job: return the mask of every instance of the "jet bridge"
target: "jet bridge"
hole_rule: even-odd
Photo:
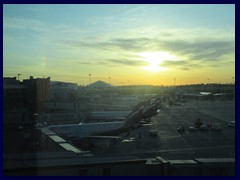
[[[78,155],[81,156],[92,156],[92,155],[89,151],[85,151],[77,147],[76,147],[69,143],[64,139],[59,136],[54,132],[50,130],[50,129],[46,127],[43,127],[38,129],[38,139],[39,145],[40,150],[48,150],[53,151],[53,150],[73,152],[73,153]]]

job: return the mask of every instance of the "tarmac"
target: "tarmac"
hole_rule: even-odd
[[[181,168],[176,171],[190,175],[189,170],[195,175],[195,170],[191,167],[198,162],[205,163],[206,167],[202,172],[208,175],[217,173],[224,174],[236,174],[233,167],[235,156],[235,127],[230,127],[228,123],[235,120],[235,100],[221,100],[216,101],[206,100],[195,100],[162,108],[158,115],[152,117],[150,124],[133,130],[129,135],[122,134],[120,140],[111,140],[107,139],[103,140],[96,139],[93,146],[89,149],[81,149],[89,151],[90,154],[73,153],[69,151],[61,151],[54,149],[51,151],[35,152],[30,143],[23,139],[21,141],[16,139],[23,137],[29,132],[30,127],[26,127],[20,131],[15,128],[9,128],[4,130],[4,161],[5,173],[14,174],[31,174],[35,175],[40,173],[47,174],[54,174],[68,173],[71,175],[75,173],[78,174],[80,165],[92,167],[93,164],[98,164],[100,169],[102,170],[101,164],[105,162],[104,166],[116,162],[111,168],[120,169],[121,173],[125,173],[131,165],[118,167],[123,163],[131,163],[131,160],[145,164],[144,159],[148,159],[147,163],[151,168],[151,172],[154,172],[154,163],[157,157],[174,165],[169,170],[169,166],[164,166],[164,168],[168,167],[168,171],[164,172],[167,175],[174,175],[177,165],[181,163],[190,167],[183,172]],[[197,128],[196,131],[189,131],[188,128],[195,125],[196,119],[200,119],[207,129],[202,130]],[[220,124],[221,130],[212,130],[211,125],[216,124]],[[34,170],[32,166],[42,167],[44,170]],[[177,131],[179,127],[184,127],[186,131],[182,132]],[[137,171],[132,173],[140,174],[137,167]],[[65,142],[60,145],[70,145]],[[220,168],[214,170],[215,166]],[[59,141],[63,140],[55,137]],[[64,171],[61,170],[63,164]],[[197,166],[201,170],[202,166]],[[124,171],[120,168],[125,167]],[[156,172],[160,173],[158,168]],[[52,169],[48,166],[55,167]]]
[[[209,100],[193,100],[176,105],[169,106],[162,109],[159,114],[153,117],[149,125],[141,127],[132,131],[130,135],[122,134],[122,138],[117,141],[108,140],[101,140],[97,139],[91,149],[87,149],[95,156],[105,157],[114,155],[117,156],[133,155],[142,158],[150,158],[160,156],[166,159],[170,160],[202,158],[235,158],[235,128],[227,126],[230,121],[235,121],[235,100],[217,100],[213,101]],[[22,137],[30,131],[26,127],[23,131],[18,131],[15,129],[4,129],[4,153],[27,152],[31,152],[33,151],[26,141],[16,141],[20,136]],[[210,125],[215,123],[219,123],[221,127],[221,131],[214,131],[209,128],[204,131],[198,129],[194,132],[188,130],[189,126],[194,126],[194,124],[197,119],[201,119],[204,125]],[[181,126],[185,128],[185,132],[178,132],[177,129]],[[149,132],[156,132],[156,136],[155,136]]]
[[[129,136],[123,135],[121,139],[117,141],[102,140],[94,142],[94,147],[90,149],[94,156],[98,156],[117,155],[122,156],[134,154],[140,158],[147,158],[157,156],[170,160],[204,158],[235,158],[235,127],[229,127],[228,124],[231,121],[235,121],[235,100],[217,100],[213,101],[209,100],[194,100],[192,101],[186,102],[176,105],[169,106],[162,109],[159,114],[152,118],[151,124],[132,131]],[[197,130],[193,132],[188,130],[189,126],[194,126],[197,119],[201,120],[203,124],[208,126],[208,128],[204,130],[197,129]],[[215,123],[220,124],[221,130],[219,131],[210,129],[210,126]],[[185,128],[185,132],[178,132],[177,128],[181,126]],[[155,131],[155,135],[150,133]]]

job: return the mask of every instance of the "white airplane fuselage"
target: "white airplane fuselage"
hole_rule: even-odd
[[[96,112],[92,112],[90,115],[90,119],[100,119],[98,120],[107,119],[120,119],[120,118],[122,119],[127,117],[131,112],[132,111],[94,111]]]
[[[142,106],[133,112],[130,113],[125,119],[126,120],[119,121],[107,122],[93,123],[75,124],[57,125],[49,126],[49,130],[50,129],[61,136],[63,136],[71,139],[74,138],[83,138],[96,136],[100,137],[101,136],[115,136],[125,132],[128,132],[135,128],[135,124],[136,125],[144,118],[148,118],[157,114],[157,109],[156,109],[154,104],[146,106]]]

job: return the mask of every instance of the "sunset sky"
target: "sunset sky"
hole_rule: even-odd
[[[91,82],[100,80],[117,85],[128,85],[132,84],[149,85],[173,85],[175,79],[175,85],[203,83],[232,83],[235,78],[235,5],[218,4],[210,5],[188,5],[184,4],[176,5],[153,4],[115,5],[49,5],[3,5],[3,75],[8,77],[20,75],[20,80],[32,77],[50,77],[54,81],[62,81],[78,83],[80,85],[85,85],[89,83],[89,74],[91,74]]]

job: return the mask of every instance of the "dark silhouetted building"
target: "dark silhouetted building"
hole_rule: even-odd
[[[14,77],[13,78],[9,77],[4,77],[3,80],[3,102],[4,102],[3,106],[4,112],[18,111],[31,112],[39,112],[43,111],[43,102],[44,102],[49,99],[50,91],[50,77],[46,78],[38,78],[34,79],[31,75],[30,79],[23,80],[23,82],[21,82]]]
[[[29,106],[29,103],[27,102],[28,98],[28,88],[24,85],[18,80],[16,80],[16,77],[10,78],[12,77],[4,77],[3,80],[3,108],[4,112],[11,111],[27,111]]]

